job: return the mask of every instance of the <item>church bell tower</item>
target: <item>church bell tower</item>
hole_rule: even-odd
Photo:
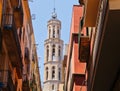
[[[43,91],[58,91],[58,86],[62,81],[62,68],[63,52],[63,40],[61,40],[61,21],[57,19],[57,15],[55,11],[55,8],[54,11],[52,14],[52,18],[47,22],[48,36],[46,40],[44,42],[44,52],[45,50],[44,55],[44,76]]]

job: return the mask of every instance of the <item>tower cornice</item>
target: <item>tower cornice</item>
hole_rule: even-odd
[[[45,63],[44,64],[44,65],[51,64],[57,64],[55,63],[59,64],[57,63],[62,64],[63,61],[62,60],[60,61],[49,61]]]
[[[63,44],[64,42],[64,41],[58,38],[49,38],[51,39],[47,39],[44,41],[44,45],[48,44],[48,43],[52,44],[51,43],[53,44],[56,43]]]

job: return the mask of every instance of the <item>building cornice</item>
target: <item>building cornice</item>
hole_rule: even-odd
[[[45,42],[44,45],[51,43],[58,43],[63,44],[63,40],[62,40],[58,38],[49,38],[51,39],[47,39],[43,42]]]

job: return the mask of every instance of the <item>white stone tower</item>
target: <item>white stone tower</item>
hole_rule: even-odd
[[[62,68],[63,52],[63,40],[60,39],[61,35],[61,21],[57,19],[57,15],[55,11],[55,8],[54,11],[52,14],[52,19],[49,20],[47,25],[48,31],[48,37],[45,41],[44,48],[45,48],[44,61],[44,76],[43,91],[58,91],[58,86],[61,82],[62,84]]]

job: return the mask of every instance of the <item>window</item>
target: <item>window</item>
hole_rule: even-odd
[[[59,27],[57,27],[57,32],[59,38]]]
[[[52,69],[52,79],[55,79],[55,66],[53,66]]]
[[[61,69],[59,67],[58,71],[59,69],[58,73],[58,77],[60,81],[61,79]]]
[[[78,35],[75,35],[74,38],[75,43],[78,43]]]
[[[55,30],[53,30],[53,38],[55,38]]]
[[[52,86],[52,90],[54,90],[54,83]]]
[[[58,54],[60,57],[61,51],[60,52],[61,47],[59,45],[59,49]]]
[[[55,45],[53,45],[52,54],[52,60],[55,60]]]
[[[24,43],[25,32],[25,28],[23,26],[23,41]]]
[[[27,72],[29,75],[30,69],[30,65],[27,64]]]
[[[59,46],[58,52],[59,60],[61,60],[61,47]]]
[[[87,26],[86,31],[86,36],[89,36],[89,31]]]
[[[46,80],[48,80],[48,67],[46,67]]]
[[[57,32],[59,36],[59,28],[57,31]]]
[[[28,47],[25,47],[25,58],[29,59],[29,51]]]
[[[55,29],[55,24],[53,27],[53,32]]]
[[[60,55],[60,48],[59,50],[59,57]]]
[[[49,49],[47,49],[47,59],[46,59],[48,62],[49,53]]]
[[[55,56],[55,48],[53,48],[53,56]]]
[[[53,26],[53,38],[55,38],[55,26]]]
[[[22,28],[19,28],[19,38],[21,42],[22,31]]]
[[[49,37],[50,39],[51,32],[51,28],[49,26]]]
[[[36,55],[32,54],[32,61],[35,62],[35,56]]]
[[[48,61],[49,55],[49,47],[48,45],[46,49],[47,49],[46,53],[47,51],[46,56],[46,61]]]

